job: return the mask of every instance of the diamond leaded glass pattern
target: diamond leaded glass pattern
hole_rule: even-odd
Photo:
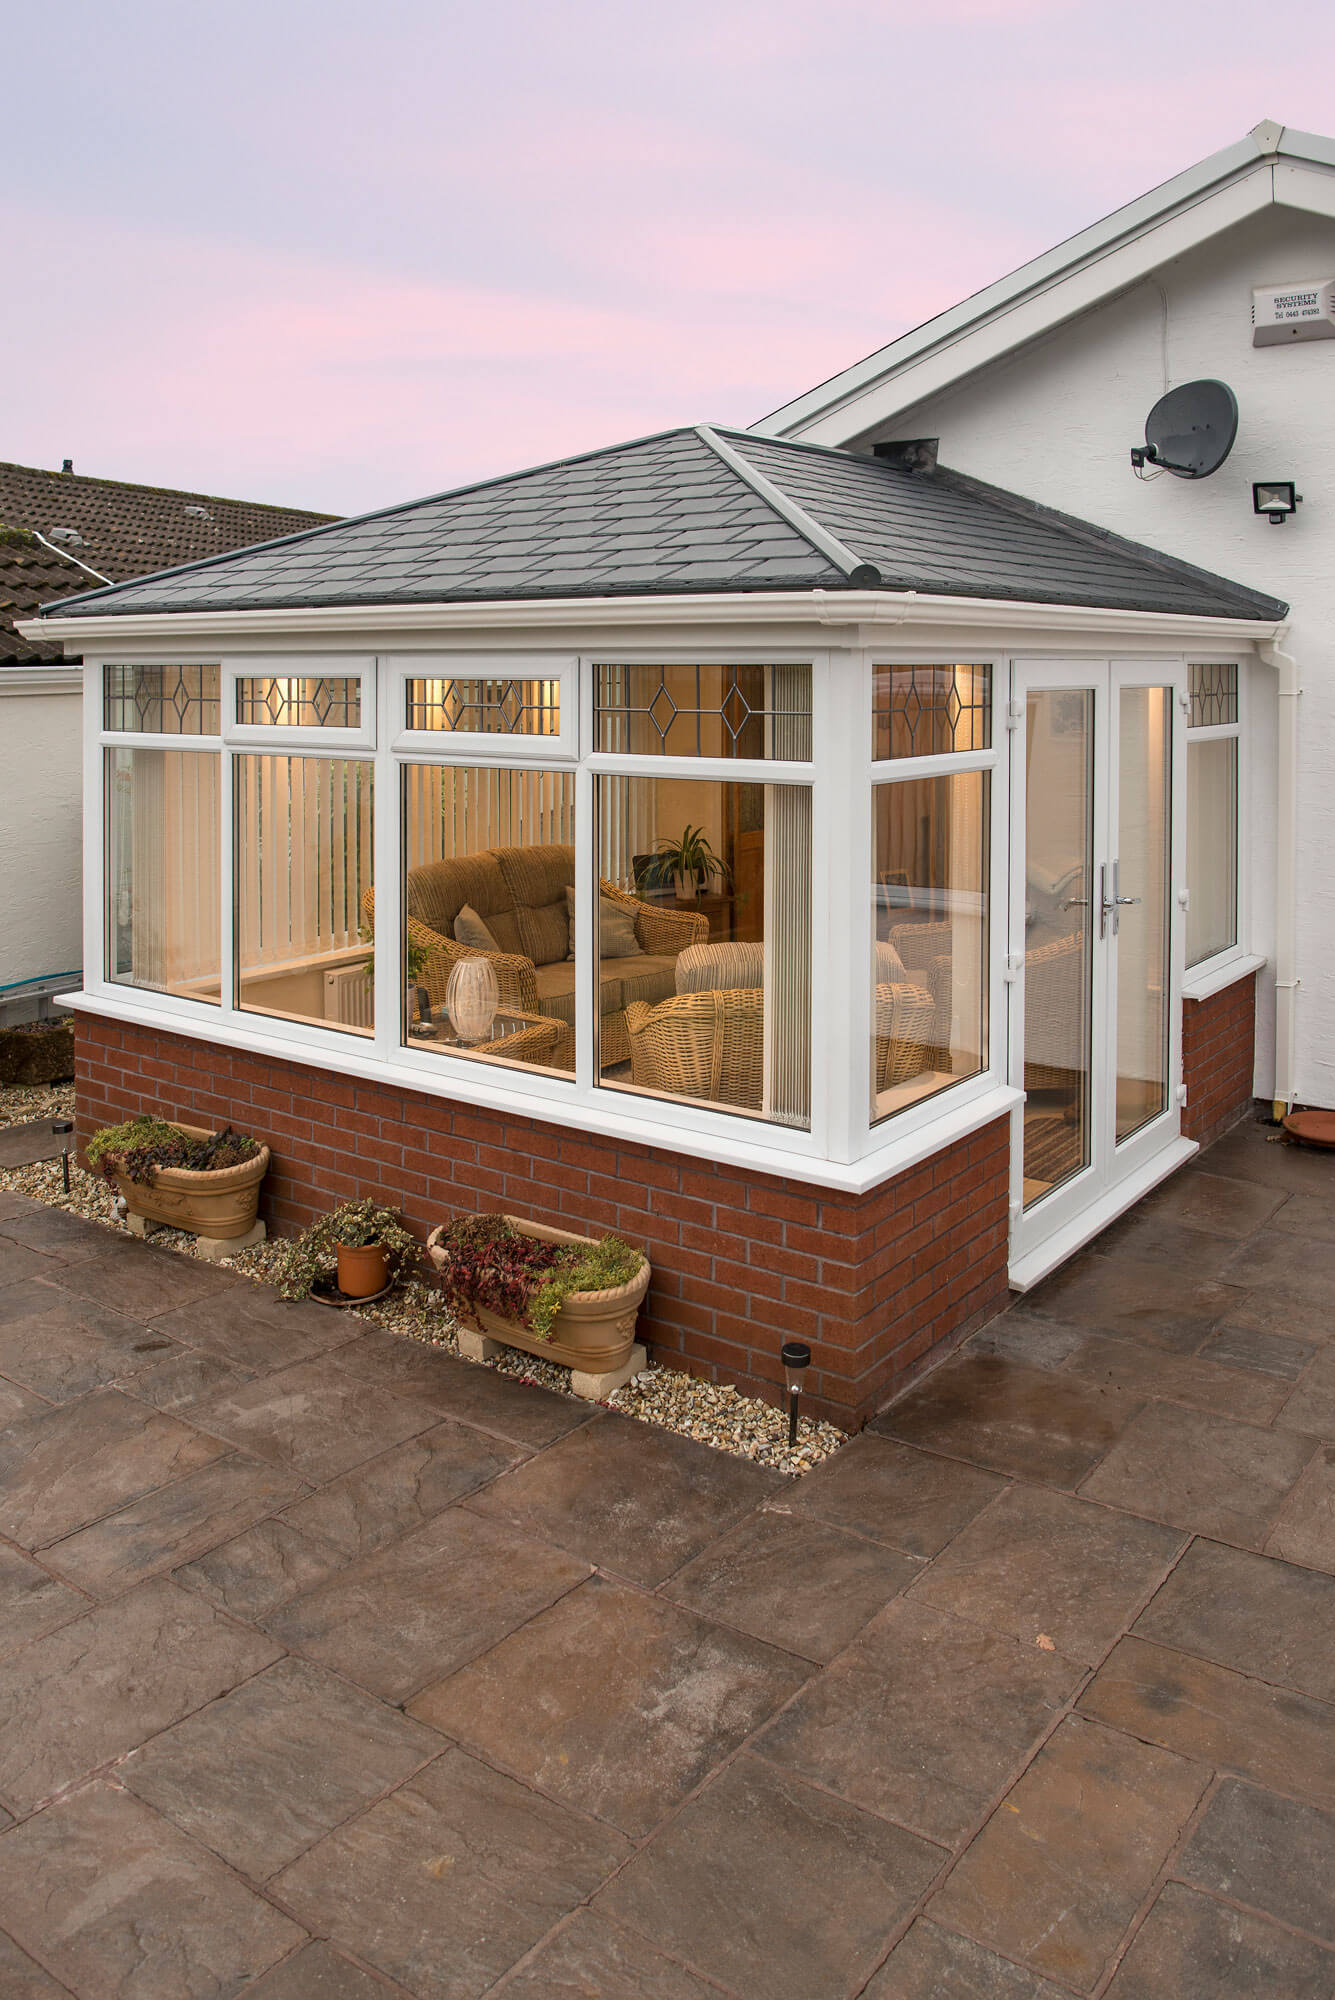
[[[1238,720],[1238,669],[1236,664],[1194,663],[1188,666],[1190,702],[1189,727],[1196,728],[1236,724]]]
[[[218,665],[105,666],[104,671],[103,725],[108,731],[170,735],[217,735],[220,727],[220,669]]]
[[[410,679],[406,684],[406,728],[417,730],[527,736],[557,736],[560,732],[560,681],[511,678]]]
[[[812,754],[812,686],[810,665],[602,665],[597,668],[596,711],[597,747],[600,751],[638,755],[809,760]]]
[[[873,712],[873,757],[878,760],[978,751],[991,747],[991,669],[985,665],[882,665],[874,669]]]
[[[254,676],[237,679],[237,723],[264,727],[355,728],[360,726],[361,706],[360,680],[355,676],[284,677]]]

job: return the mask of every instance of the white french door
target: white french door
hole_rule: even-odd
[[[1010,1077],[1026,1096],[1016,1115],[1012,1150],[1011,1279],[1021,1289],[1033,1283],[1174,1165],[1187,1148],[1180,1138],[1181,982],[1185,951],[1183,833],[1185,668],[1178,662],[1025,662],[1012,667],[1012,856],[1008,971]]]

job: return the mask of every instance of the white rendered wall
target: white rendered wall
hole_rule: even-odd
[[[1256,349],[1251,344],[1250,287],[1335,276],[1335,223],[1273,208],[1011,357],[847,443],[867,445],[874,438],[940,437],[940,461],[1260,589],[1291,604],[1293,625],[1285,647],[1299,663],[1301,686],[1298,798],[1298,970],[1296,1087],[1299,1101],[1335,1107],[1335,341]],[[1227,463],[1207,481],[1190,482],[1164,475],[1143,484],[1130,471],[1128,448],[1143,441],[1144,416],[1165,389],[1200,376],[1219,376],[1233,387],[1241,409],[1237,442]],[[1273,960],[1275,683],[1268,669],[1251,670],[1250,945]],[[1251,481],[1293,477],[1305,501],[1296,518],[1277,528],[1252,513]],[[1258,980],[1258,1095],[1269,1096],[1273,1086],[1273,968]]]
[[[0,986],[78,969],[81,964],[81,845],[82,825],[81,706],[79,689],[51,693],[38,684],[38,670],[0,668]],[[69,668],[58,668],[44,678],[57,684],[71,680]]]

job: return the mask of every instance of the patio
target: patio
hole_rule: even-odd
[[[1251,1124],[1231,1134],[930,1375],[825,1466],[798,1482],[421,1348],[24,1200],[0,1193],[0,1991],[24,2000],[388,1999],[388,1995],[623,2000],[1052,2000],[1065,1993],[1152,2000],[1329,2000],[1335,1978],[1335,1257],[1330,1161],[1273,1145]]]

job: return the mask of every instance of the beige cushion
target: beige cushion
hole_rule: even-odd
[[[576,968],[570,961],[550,963],[536,969],[536,983],[539,1012],[550,1018],[558,1018],[572,1024],[575,1018],[575,990]],[[600,1012],[604,1015],[619,1011],[623,1004],[621,975],[617,964],[600,966]]]
[[[635,912],[607,895],[601,895],[599,900],[598,939],[601,960],[616,959],[644,955],[635,935]],[[568,956],[573,959],[575,955],[575,889],[571,885],[564,890],[569,934]]]
[[[675,990],[679,993],[713,990],[741,990],[761,987],[763,983],[763,945],[756,940],[690,946],[683,950],[675,962]]]
[[[650,1005],[673,996],[675,989],[675,974],[678,961],[674,957],[641,954],[632,965],[620,960],[623,1004],[628,1005],[634,1001],[642,1001]]]
[[[518,905],[514,911],[523,952],[537,968],[566,958],[568,951],[568,923],[563,900],[542,906]]]
[[[454,925],[454,936],[456,941],[479,950],[495,952],[501,949],[492,931],[486,923],[470,905],[465,904],[457,914]]]
[[[494,859],[505,885],[508,904],[516,909],[521,907],[540,908],[553,904],[563,904],[563,890],[574,881],[574,846],[555,844],[495,849]]]

